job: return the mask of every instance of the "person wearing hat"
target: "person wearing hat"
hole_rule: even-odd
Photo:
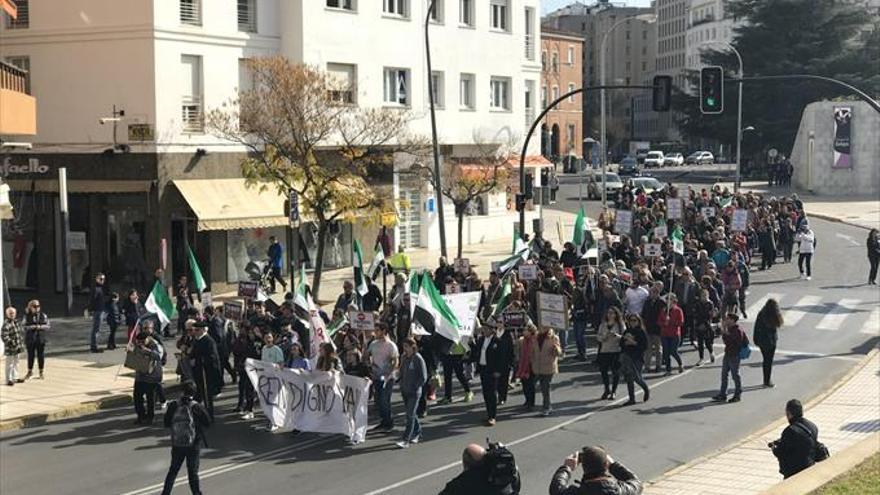
[[[581,495],[592,494],[615,495],[641,495],[643,488],[642,483],[635,474],[620,463],[613,460],[602,447],[590,446],[582,449],[566,458],[562,466],[557,469],[551,481],[549,489],[550,495]],[[580,464],[583,469],[583,475],[580,484],[570,484],[574,469]]]
[[[213,420],[213,397],[219,394],[222,386],[222,373],[217,345],[207,333],[208,323],[203,321],[197,322],[193,320],[187,320],[185,326],[192,336],[192,346],[190,356],[193,362],[192,375],[196,385],[197,399],[204,404]]]
[[[143,371],[137,370],[135,374],[133,398],[134,406],[137,416],[136,425],[148,425],[153,424],[157,390],[161,383],[163,374],[161,361],[164,351],[162,346],[145,332],[141,331],[136,336],[132,345],[133,351],[149,357],[149,368]]]

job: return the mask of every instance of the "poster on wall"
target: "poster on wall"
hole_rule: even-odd
[[[853,166],[851,151],[852,151],[851,135],[852,123],[852,112],[853,108],[850,106],[837,106],[833,108],[834,122],[833,159],[832,168],[839,169],[852,168]]]

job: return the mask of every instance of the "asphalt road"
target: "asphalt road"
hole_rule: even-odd
[[[482,426],[484,412],[479,394],[473,402],[431,408],[423,427],[423,442],[405,451],[394,447],[404,420],[397,407],[398,431],[393,435],[369,435],[366,443],[350,448],[340,436],[270,434],[262,417],[245,423],[229,412],[233,406],[231,387],[218,406],[219,422],[212,430],[202,461],[202,488],[208,493],[287,492],[309,494],[427,494],[440,492],[446,481],[458,473],[461,449],[469,442],[484,443],[487,437],[511,445],[523,473],[523,494],[545,494],[551,474],[566,455],[587,444],[600,444],[646,480],[678,465],[722,447],[779,418],[786,400],[795,397],[807,400],[834,383],[879,341],[880,291],[866,285],[865,230],[814,219],[819,242],[812,281],[799,281],[794,265],[778,265],[768,272],[754,271],[748,300],[750,316],[754,316],[763,296],[778,296],[788,324],[781,333],[774,373],[775,389],[761,389],[760,356],[756,351],[743,370],[745,392],[741,403],[719,405],[709,402],[719,385],[720,362],[695,368],[696,352],[684,346],[685,373],[664,377],[650,374],[651,401],[624,408],[625,386],[619,388],[617,402],[598,401],[603,388],[597,371],[588,365],[565,360],[553,386],[554,416],[545,419],[518,411],[523,396],[516,390],[501,409],[496,428]],[[133,427],[134,412],[126,408],[0,435],[0,492],[12,494],[121,493],[132,495],[158,492],[170,459],[168,433],[158,427]],[[577,204],[576,185],[562,185],[558,207],[573,211]],[[181,473],[177,493],[187,493],[185,473]],[[595,200],[587,205],[592,214],[597,207]],[[744,325],[751,335],[751,318]]]

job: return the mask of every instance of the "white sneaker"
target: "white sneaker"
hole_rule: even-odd
[[[413,444],[418,444],[420,441],[420,436],[418,436],[410,440],[410,443]]]
[[[271,433],[275,433],[279,431],[280,427],[276,425],[271,425],[269,429],[270,434]]]
[[[805,279],[805,276],[802,272],[799,276],[800,281]]]
[[[404,449],[408,449],[410,446],[410,442],[404,441],[400,441],[395,444],[398,448]]]
[[[702,360],[698,360],[695,366],[701,366],[703,364],[703,360],[701,359]]]
[[[806,279],[808,281],[812,280],[811,279],[811,276],[807,276]]]
[[[253,412],[246,412],[248,413],[244,413],[241,417],[242,420],[251,420],[255,417],[254,416]]]

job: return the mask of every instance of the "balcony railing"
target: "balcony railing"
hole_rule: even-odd
[[[0,89],[6,89],[17,92],[29,94],[28,71],[23,70],[10,64],[0,61]]]
[[[183,131],[189,133],[196,133],[203,132],[204,128],[204,120],[202,112],[201,98],[193,96],[183,97],[182,106],[182,113],[181,115]]]
[[[534,60],[535,56],[535,42],[533,34],[525,34],[525,56],[527,60]]]

